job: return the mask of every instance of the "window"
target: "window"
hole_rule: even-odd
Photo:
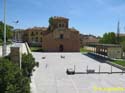
[[[63,39],[64,38],[63,34],[60,34],[60,39]]]
[[[62,27],[64,27],[64,24],[62,24]]]
[[[38,32],[36,32],[36,35],[38,35]]]
[[[38,37],[36,37],[36,42],[38,42]]]
[[[61,27],[61,24],[59,24],[59,27]]]
[[[42,42],[42,36],[40,39],[40,42]]]
[[[120,51],[117,51],[117,53],[120,53]]]
[[[34,40],[32,36],[32,42]]]
[[[31,34],[32,35],[34,35],[33,31]]]
[[[41,32],[41,36],[43,33],[44,32]]]

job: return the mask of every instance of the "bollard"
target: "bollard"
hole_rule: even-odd
[[[87,70],[85,71],[88,71],[88,64],[87,66]],[[87,73],[88,75],[88,72]]]
[[[99,66],[99,73],[100,75],[100,70],[101,68],[99,64]]]
[[[112,64],[111,66],[111,75],[112,73]]]
[[[74,64],[74,73],[76,68]]]
[[[122,72],[122,76],[124,72],[124,71],[123,69]]]

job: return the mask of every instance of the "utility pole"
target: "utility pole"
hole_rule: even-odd
[[[3,57],[6,56],[6,0],[4,0],[4,34],[3,32],[4,39],[3,43],[2,52]]]
[[[14,33],[16,33],[14,35],[15,42],[18,41],[19,36],[18,36],[18,31],[16,32],[16,29],[15,29]],[[15,25],[17,26],[17,24],[20,22],[18,20],[17,21],[14,21]],[[18,30],[18,29],[17,30]]]
[[[117,29],[117,42],[119,45],[120,41],[120,22],[118,20]]]

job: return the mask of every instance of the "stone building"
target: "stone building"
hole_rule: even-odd
[[[30,28],[25,30],[23,38],[23,41],[28,43],[30,47],[31,46],[41,46],[42,48],[42,44],[43,32],[48,30],[47,29],[46,27],[33,27],[35,28]]]
[[[44,33],[43,38],[43,49],[47,50],[45,51],[54,52],[78,52],[80,49],[79,31],[77,31],[77,30],[73,28],[69,28],[68,24],[69,20],[69,19],[62,17],[51,17],[49,20],[49,25],[47,33]]]
[[[93,51],[93,52],[101,55],[106,56],[110,58],[114,58],[119,59],[123,58],[123,50],[121,45],[113,44],[93,44],[89,45],[88,49],[92,49],[90,50]]]
[[[69,20],[68,18],[53,16],[55,17],[50,17],[49,20],[49,26],[47,27],[36,27],[27,29],[21,32],[23,33],[22,36],[22,40],[23,42],[27,42],[29,45],[30,46],[41,46],[45,51],[52,52],[78,52],[80,49],[80,44],[79,31],[77,31],[77,30],[73,28],[69,28]]]
[[[99,43],[99,38],[93,35],[86,35],[80,34],[80,46],[82,47],[86,46],[90,44],[95,44]]]

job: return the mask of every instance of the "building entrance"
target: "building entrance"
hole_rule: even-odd
[[[60,45],[59,47],[59,51],[62,52],[63,52],[64,48],[63,45]]]

